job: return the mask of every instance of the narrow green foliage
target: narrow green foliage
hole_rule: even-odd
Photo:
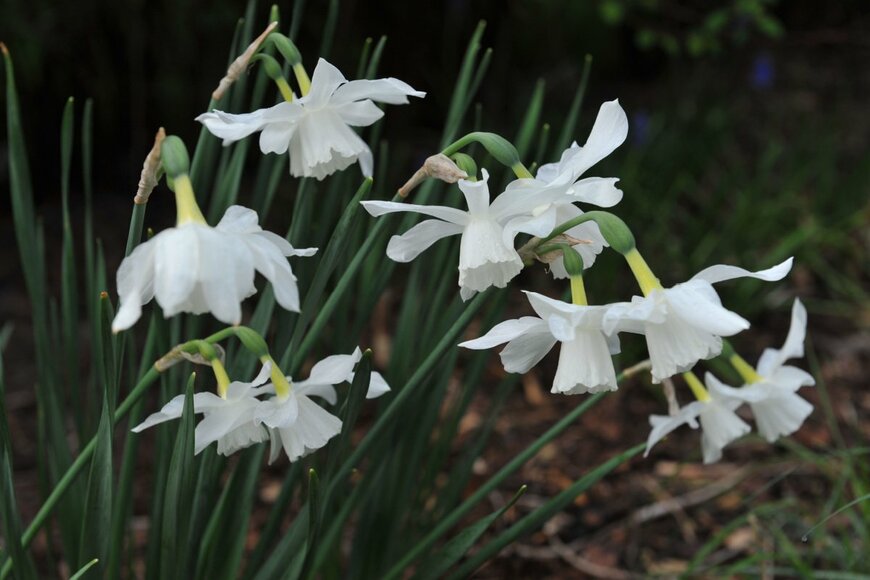
[[[564,122],[556,144],[555,153],[558,155],[570,145],[574,137],[579,116],[581,110],[587,87],[592,63],[592,56],[586,54],[582,75],[576,92]]]
[[[76,572],[70,577],[70,580],[80,580],[84,578],[86,573],[92,568],[98,564],[99,560],[98,559],[94,559],[84,565]]]
[[[384,49],[386,44],[387,38],[386,36],[381,36],[373,51],[370,59],[365,70],[364,79],[370,79],[374,78],[382,57]]]
[[[496,520],[500,518],[504,513],[514,505],[525,492],[528,487],[524,485],[517,492],[510,501],[501,508],[464,529],[441,548],[438,552],[434,553],[418,567],[420,572],[414,576],[415,580],[434,580],[442,577],[454,564],[458,562]]]
[[[84,422],[80,387],[78,323],[78,303],[76,266],[74,248],[74,240],[70,215],[70,173],[72,161],[74,114],[74,100],[69,98],[64,109],[61,125],[61,183],[63,231],[61,273],[62,284],[61,299],[63,349],[66,369],[64,380],[68,386],[71,405],[79,434],[83,434]]]
[[[253,577],[255,571],[259,570],[267,552],[271,549],[275,539],[279,533],[280,524],[286,513],[287,508],[295,492],[297,483],[301,476],[303,468],[302,462],[297,462],[291,465],[282,485],[281,490],[277,499],[271,508],[267,522],[263,528],[256,547],[247,562],[247,578]]]
[[[128,235],[125,250],[125,256],[129,256],[135,248],[141,241],[147,204],[133,204],[130,222],[128,229]]]
[[[239,569],[248,535],[248,523],[256,494],[264,450],[264,446],[260,445],[244,451],[241,460],[232,473],[230,481],[225,485],[204,532],[199,547],[198,564],[195,577],[204,580],[223,578],[230,580],[237,578]]]
[[[750,517],[754,515],[760,517],[793,507],[789,501],[785,501],[766,505],[758,508],[733,520],[724,526],[697,550],[688,564],[684,577],[689,577],[703,570],[704,560],[715,552],[735,530],[746,524]]]
[[[359,79],[364,78],[365,72],[372,48],[373,40],[371,37],[367,37],[364,41],[362,51],[361,49],[358,65],[356,71],[355,78]]]
[[[385,578],[397,578],[405,568],[418,558],[477,504],[502,483],[505,479],[538,453],[545,446],[605,396],[602,392],[587,399],[564,417],[546,432],[520,453],[448,515],[440,520],[435,528],[420,541],[392,568]]]
[[[303,564],[299,577],[305,578],[313,563],[315,554],[318,546],[318,537],[320,532],[321,514],[321,509],[319,483],[318,475],[314,469],[310,469],[308,481],[308,502],[307,504],[309,512],[308,527],[308,533]]]
[[[342,257],[348,250],[345,242],[354,223],[360,219],[361,214],[359,202],[364,199],[372,187],[372,179],[365,179],[346,208],[334,229],[328,244],[322,254],[317,270],[311,283],[306,291],[302,306],[302,312],[297,321],[290,344],[281,359],[282,368],[289,368],[291,375],[295,374],[300,367],[303,360],[304,353],[295,352],[297,347],[300,343],[309,321],[317,309],[328,280],[333,271],[337,268]]]
[[[356,424],[370,386],[372,367],[372,350],[365,350],[355,372],[354,378],[339,414],[342,421],[342,430],[329,449],[328,473],[332,473],[335,462],[343,458],[349,446],[351,435]]]
[[[112,419],[109,409],[108,401],[104,398],[96,439],[96,443],[89,471],[84,506],[84,516],[81,527],[81,538],[79,544],[78,566],[83,566],[92,559],[99,559],[101,570],[108,561],[113,506],[112,497],[113,492]]]
[[[18,540],[21,536],[21,522],[17,504],[13,478],[13,469],[11,453],[11,441],[7,421],[5,385],[5,375],[3,365],[2,350],[0,350],[0,523],[0,530],[5,541],[3,548],[6,553],[0,561],[4,563],[4,568],[9,565],[16,578],[23,580],[35,580],[38,576],[32,559]]]
[[[193,399],[195,374],[192,374],[187,384],[181,420],[173,449],[168,472],[161,525],[160,548],[160,561],[161,577],[166,579],[177,578],[181,579],[185,578],[187,546],[195,468],[194,457],[194,414]]]
[[[455,136],[459,131],[463,117],[473,94],[471,87],[476,56],[481,47],[480,43],[486,26],[485,21],[480,21],[473,34],[465,53],[446,118],[445,129],[440,148],[442,149],[455,139]]]
[[[628,450],[615,456],[587,473],[575,483],[517,522],[478,551],[453,573],[450,578],[464,578],[482,564],[493,557],[507,545],[536,529],[572,502],[575,498],[615,469],[641,452],[645,448],[645,444],[639,444]]]
[[[540,79],[536,82],[534,90],[527,106],[526,111],[517,134],[515,141],[516,148],[521,159],[527,159],[527,155],[531,146],[533,138],[538,126],[543,106],[545,83],[543,79]]]
[[[117,394],[117,356],[115,338],[111,330],[111,322],[114,316],[110,300],[106,292],[102,292],[100,296],[101,340],[102,351],[101,356],[101,367],[103,371],[103,382],[104,388],[103,395],[108,403],[110,415],[114,413]]]
[[[321,42],[318,54],[320,58],[328,59],[332,48],[339,14],[339,0],[329,0],[329,7],[326,19],[321,36]]]

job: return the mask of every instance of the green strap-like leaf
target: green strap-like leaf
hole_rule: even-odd
[[[74,574],[70,578],[70,580],[81,580],[88,571],[97,564],[98,564],[99,560],[95,558],[83,566]]]
[[[99,568],[103,568],[108,561],[109,545],[113,509],[112,498],[113,491],[112,460],[112,421],[107,402],[104,398],[96,439],[96,443],[87,483],[79,547],[78,565],[83,566],[94,558],[102,562]]]
[[[161,553],[160,557],[161,579],[185,578],[188,532],[190,520],[191,498],[194,481],[194,406],[193,402],[195,374],[192,374],[187,385],[181,419],[172,454],[167,478],[161,526]]]
[[[512,542],[538,528],[554,515],[566,507],[578,496],[615,469],[644,450],[646,443],[635,446],[624,452],[619,454],[600,465],[582,477],[576,482],[543,505],[517,522],[493,540],[484,546],[470,558],[449,577],[452,580],[466,577]]]
[[[467,551],[472,547],[488,528],[510,508],[514,505],[527,489],[524,484],[517,492],[509,502],[503,507],[468,527],[464,529],[448,542],[437,552],[428,558],[419,566],[418,572],[413,579],[417,580],[434,580],[439,578],[464,556]]]
[[[32,559],[20,543],[21,531],[20,515],[18,511],[12,474],[11,441],[7,421],[7,415],[5,403],[5,381],[2,356],[0,351],[0,524],[8,554],[2,559],[6,559],[16,577],[22,580],[37,579],[37,575]]]
[[[580,112],[585,95],[592,63],[592,59],[591,55],[586,55],[584,63],[584,67],[578,87],[558,139],[556,143],[556,148],[555,155],[560,155],[562,151],[568,147],[572,142]]]
[[[298,318],[290,344],[281,359],[281,368],[290,369],[291,376],[296,373],[304,360],[301,354],[294,352],[302,338],[308,323],[316,310],[320,301],[330,275],[335,271],[340,259],[347,251],[345,240],[351,228],[362,212],[359,202],[365,197],[372,187],[372,179],[365,179],[348,205],[336,225],[329,242],[324,250],[313,279],[306,292],[302,307],[302,311]]]

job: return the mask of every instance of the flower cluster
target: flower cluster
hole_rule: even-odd
[[[195,454],[199,453],[212,443],[217,443],[217,453],[228,455],[253,444],[271,440],[270,464],[283,450],[291,462],[321,447],[341,431],[341,420],[313,401],[311,397],[319,397],[332,406],[337,402],[336,384],[354,381],[354,367],[363,355],[358,347],[351,355],[332,355],[314,365],[307,380],[293,383],[291,378],[276,374],[272,361],[267,361],[258,375],[250,383],[233,381],[227,385],[220,396],[207,392],[193,395],[194,413],[204,415],[195,430]],[[132,430],[137,433],[152,426],[181,417],[184,403],[184,395],[178,395]],[[371,373],[367,398],[375,398],[391,390],[384,379],[378,372]]]
[[[373,217],[408,211],[430,217],[389,240],[385,254],[396,262],[410,262],[441,239],[459,234],[458,285],[462,301],[493,287],[504,288],[536,260],[547,264],[553,279],[569,279],[571,302],[525,292],[534,315],[498,323],[482,336],[460,343],[466,349],[487,349],[506,343],[499,356],[506,372],[527,373],[560,343],[552,393],[575,394],[616,391],[619,380],[612,356],[620,351],[620,334],[641,334],[646,341],[652,380],[656,384],[681,374],[696,400],[668,416],[652,415],[648,449],[680,425],[701,426],[704,461],[718,461],[725,446],[751,429],[735,412],[745,403],[751,407],[762,436],[771,442],[798,429],[813,408],[795,392],[814,383],[810,375],[784,362],[802,356],[807,314],[799,300],[794,303],[791,331],[782,349],[765,351],[755,369],[735,353],[726,339],[750,327],[747,320],[723,306],[713,284],[744,277],[773,282],[785,278],[792,266],[792,259],[756,272],[729,265],[710,266],[683,283],[664,287],[639,251],[633,233],[619,217],[601,208],[613,208],[624,198],[616,177],[589,177],[589,170],[616,150],[628,137],[628,119],[617,99],[602,104],[585,144],[572,143],[556,161],[529,172],[512,143],[493,133],[472,132],[435,155],[398,191],[403,198],[424,178],[433,177],[457,184],[466,208],[387,201],[361,201],[363,208]],[[175,193],[178,223],[135,248],[121,265],[116,276],[121,304],[112,326],[115,332],[129,328],[141,317],[142,307],[154,298],[167,318],[181,312],[210,313],[225,324],[240,325],[243,300],[255,292],[255,272],[259,272],[271,283],[276,302],[289,311],[300,311],[299,291],[288,258],[314,256],[316,248],[296,249],[283,237],[261,229],[256,211],[232,205],[215,227],[208,226],[196,202],[186,148],[177,137],[160,134],[144,166],[136,203],[144,205],[162,173]],[[348,81],[335,66],[320,58],[310,80],[295,45],[271,26],[232,64],[213,96],[217,101],[251,62],[259,62],[280,91],[284,102],[249,113],[235,114],[213,109],[195,118],[225,146],[258,132],[262,153],[288,154],[291,175],[320,180],[357,162],[367,179],[373,174],[372,151],[353,128],[370,126],[385,114],[375,103],[404,104],[425,94],[394,78]],[[199,393],[193,397],[194,413],[204,415],[195,432],[197,454],[213,442],[222,455],[270,439],[273,461],[283,450],[291,461],[321,447],[341,430],[341,421],[312,399],[335,405],[337,384],[351,380],[362,351],[329,357],[313,366],[309,379],[294,383],[279,370],[261,337],[249,329],[236,327],[237,336],[264,364],[253,382],[231,382],[215,349],[206,341],[192,341],[178,347],[180,354],[197,356],[213,368],[219,394]],[[641,292],[624,302],[590,305],[582,278],[606,247],[622,255],[637,281]],[[475,142],[516,175],[496,196],[491,193],[490,175],[460,149]],[[740,388],[728,387],[708,372],[705,386],[692,371],[696,364],[717,357],[725,357],[746,384]],[[179,395],[135,428],[136,432],[181,416],[185,398]],[[274,46],[294,72],[299,93],[291,87],[280,64],[260,48]],[[368,396],[373,397],[390,390],[382,376],[373,373]]]
[[[699,399],[683,407],[673,416],[654,415],[649,419],[653,428],[647,441],[647,455],[652,446],[673,430],[685,423],[696,429],[698,419],[703,430],[702,447],[704,462],[717,462],[721,457],[723,448],[732,441],[750,432],[750,426],[737,416],[735,411],[745,403],[749,404],[760,434],[771,443],[796,431],[812,411],[813,406],[795,392],[802,387],[815,385],[813,377],[804,370],[784,364],[789,359],[802,357],[807,318],[805,308],[799,300],[795,300],[792,310],[791,326],[785,343],[781,349],[767,349],[759,360],[757,369],[753,369],[734,352],[728,356],[745,382],[741,389],[727,386],[710,373],[705,375],[706,391],[693,374],[686,377]]]
[[[131,328],[142,315],[143,307],[154,298],[167,319],[180,313],[209,314],[232,327],[213,336],[222,338],[234,335],[262,362],[262,370],[252,382],[230,381],[219,351],[209,340],[192,340],[177,346],[154,365],[160,371],[185,358],[212,367],[218,391],[193,394],[193,413],[203,416],[195,428],[195,453],[216,442],[218,453],[227,455],[256,443],[271,441],[271,463],[283,452],[292,462],[324,445],[342,429],[342,421],[315,400],[331,406],[337,403],[336,385],[354,380],[354,368],[364,355],[358,347],[352,354],[331,356],[314,365],[307,380],[294,382],[279,369],[261,335],[242,325],[242,302],[256,292],[255,272],[270,282],[275,302],[288,311],[300,312],[299,288],[288,258],[315,256],[317,248],[295,249],[286,238],[262,229],[256,211],[232,204],[215,227],[208,224],[200,209],[191,177],[191,164],[183,141],[161,130],[145,162],[134,202],[140,215],[162,175],[175,194],[177,223],[133,248],[116,272],[120,305],[111,327],[115,333]],[[395,78],[349,81],[331,64],[320,58],[310,80],[295,45],[276,30],[274,21],[231,65],[212,97],[218,101],[252,62],[260,62],[285,100],[270,108],[233,115],[216,109],[195,118],[226,146],[259,131],[262,153],[289,154],[291,175],[321,179],[358,161],[364,175],[370,178],[373,168],[372,151],[353,128],[372,125],[385,114],[375,103],[405,104],[409,96],[422,97],[426,95]],[[183,416],[185,395],[178,395],[136,427],[134,433]],[[291,67],[298,83],[298,97],[275,59],[262,51],[264,46],[275,46]],[[370,372],[367,398],[375,398],[391,390],[382,375]]]
[[[397,262],[409,262],[442,238],[461,235],[458,263],[458,290],[463,301],[491,287],[503,288],[535,259],[547,263],[553,277],[570,279],[571,303],[526,291],[534,315],[501,322],[484,335],[459,344],[466,349],[486,349],[507,343],[499,355],[506,372],[526,373],[559,343],[559,357],[551,389],[553,393],[576,394],[617,390],[618,383],[612,355],[619,353],[621,333],[641,334],[645,337],[653,383],[659,383],[681,373],[697,399],[673,416],[651,416],[650,447],[683,422],[696,428],[698,418],[704,431],[704,461],[718,461],[723,446],[748,432],[750,427],[734,413],[744,401],[753,408],[762,435],[769,441],[796,431],[813,407],[794,393],[799,387],[813,384],[810,376],[797,368],[781,366],[785,359],[800,356],[807,314],[798,300],[795,304],[792,331],[782,351],[765,351],[757,372],[736,355],[724,339],[749,328],[749,321],[724,307],[713,285],[742,277],[774,282],[786,277],[792,266],[792,258],[767,269],[753,272],[731,265],[710,266],[686,281],[665,288],[637,249],[634,236],[622,220],[608,211],[581,209],[576,203],[610,209],[621,201],[623,193],[616,185],[618,178],[583,177],[591,167],[614,151],[627,137],[628,121],[617,100],[603,103],[584,146],[574,143],[562,153],[558,162],[541,166],[534,176],[523,166],[512,146],[500,137],[482,133],[470,134],[442,152],[471,170],[468,177],[457,182],[468,209],[383,201],[361,202],[373,217],[395,212],[413,212],[431,217],[390,240],[385,253]],[[598,254],[608,247],[621,254],[637,280],[641,293],[628,301],[590,306],[583,282],[584,271],[593,265]],[[470,142],[479,142],[496,159],[513,170],[517,177],[492,199],[488,171],[482,168],[480,181],[473,173],[477,168],[457,150]],[[708,373],[706,389],[691,371],[697,363],[721,356],[727,357],[747,383],[742,389],[728,388]],[[521,234],[532,237],[518,249],[515,242]]]

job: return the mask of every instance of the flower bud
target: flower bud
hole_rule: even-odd
[[[578,276],[582,277],[584,269],[584,264],[582,258],[579,253],[575,251],[569,246],[563,246],[562,253],[564,266],[566,271],[571,278]]]
[[[457,168],[462,172],[466,174],[465,178],[471,177],[472,179],[476,179],[477,172],[478,170],[477,165],[473,158],[463,153],[456,153],[451,158]],[[445,181],[448,180],[441,178]]]
[[[603,237],[614,250],[624,255],[634,249],[636,245],[634,236],[628,227],[622,219],[610,213],[601,211],[593,211],[584,214],[595,221],[599,228]]]
[[[259,62],[267,74],[272,80],[276,81],[279,79],[283,79],[283,74],[281,66],[275,58],[267,54],[262,53],[254,56],[251,60],[253,62]]]
[[[168,176],[174,180],[179,176],[188,174],[190,163],[187,150],[182,140],[178,136],[171,135],[164,139],[161,146],[161,158],[162,164]]]
[[[474,136],[473,139],[482,145],[492,157],[504,165],[511,168],[520,163],[519,155],[514,145],[504,138],[494,133],[482,132],[476,132],[469,135],[469,137]]]
[[[234,329],[235,334],[243,346],[259,359],[269,356],[269,351],[266,343],[262,336],[248,327],[240,326]]]
[[[269,35],[269,40],[281,54],[288,63],[292,66],[299,64],[302,60],[301,53],[292,41],[284,35],[276,32]]]

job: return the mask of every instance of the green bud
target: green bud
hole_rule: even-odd
[[[563,261],[566,271],[570,277],[582,276],[584,271],[584,263],[582,258],[579,253],[569,246],[565,244],[562,248]]]
[[[269,35],[268,38],[291,66],[301,63],[302,59],[301,54],[293,42],[287,37],[280,33],[274,32]]]
[[[451,156],[451,160],[463,171],[468,175],[468,179],[476,180],[477,172],[478,170],[476,162],[469,155],[462,153],[456,153]]]
[[[197,340],[196,345],[197,349],[203,358],[208,361],[220,360],[220,357],[216,348],[211,344],[205,341]]]
[[[241,326],[234,329],[235,334],[244,347],[258,358],[261,358],[270,354],[266,343],[262,336],[248,327]]]
[[[611,213],[600,211],[594,211],[583,214],[597,223],[603,237],[613,249],[623,255],[635,249],[636,245],[634,237],[630,230],[623,220]]]
[[[251,58],[251,63],[256,61],[260,62],[267,75],[273,80],[284,79],[282,68],[276,59],[268,54],[260,53]]]
[[[479,143],[498,161],[504,165],[511,168],[520,163],[519,155],[514,145],[504,138],[494,133],[482,132],[474,132],[466,135],[444,149],[441,153],[451,157],[461,149],[473,142]]]
[[[166,172],[167,176],[173,179],[173,180],[179,176],[188,174],[190,165],[189,155],[183,142],[178,136],[170,135],[165,138],[161,146],[161,162]]]
[[[494,133],[482,132],[471,133],[477,138],[475,140],[481,144],[497,161],[508,167],[513,167],[520,162],[519,155],[514,145],[504,138]]]

